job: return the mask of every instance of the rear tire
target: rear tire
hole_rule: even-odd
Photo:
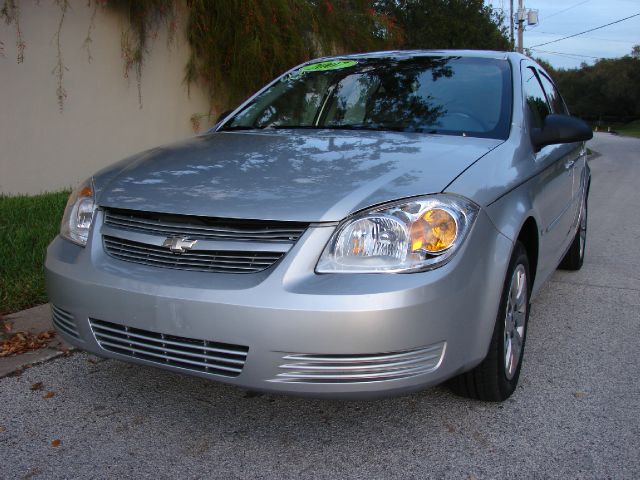
[[[578,229],[571,245],[569,249],[563,258],[559,266],[560,269],[575,271],[580,270],[583,264],[585,253],[587,229],[587,218],[588,210],[587,195],[585,195],[582,204]]]
[[[486,401],[505,401],[515,390],[521,369],[530,307],[529,303],[531,288],[527,253],[522,243],[517,242],[513,251],[503,288],[500,304],[488,353],[485,359],[477,367],[454,378],[448,383],[454,393],[469,398]]]

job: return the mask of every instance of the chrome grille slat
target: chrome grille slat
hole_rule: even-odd
[[[89,323],[97,342],[104,350],[158,364],[213,374],[234,377],[241,373],[248,353],[248,347],[220,343],[153,332],[95,319],[90,319]]]
[[[71,329],[66,326],[62,324],[58,323],[54,320],[53,322],[55,327],[59,330],[65,333],[70,336],[77,338],[78,336],[77,332],[75,330]]]
[[[254,265],[268,267],[274,262],[254,261],[256,262],[249,261],[235,262],[228,260],[218,260],[217,255],[213,258],[200,260],[181,257],[179,258],[174,255],[170,257],[155,253],[147,252],[138,252],[134,253],[112,246],[112,249],[117,251],[111,253],[116,253],[131,258],[139,258],[144,257],[149,259],[149,261],[157,261],[157,262],[193,266],[205,266],[212,265],[212,263],[220,264],[225,267],[228,263],[230,268],[237,267],[241,267],[245,266],[250,267]]]
[[[350,354],[346,355],[339,355],[335,354],[327,355],[299,354],[290,354],[283,357],[284,359],[297,361],[314,362],[330,362],[351,363],[378,362],[395,361],[399,359],[427,354],[440,350],[437,346],[427,348],[398,353],[383,354],[365,355]]]
[[[168,347],[155,345],[130,339],[126,339],[128,344],[152,349],[170,353],[171,354],[183,355],[183,351]],[[219,357],[195,352],[189,352],[189,356],[217,361],[223,363],[228,363],[242,365],[246,362],[245,361],[236,359],[227,359],[223,357]],[[121,338],[100,332],[102,333],[97,333],[103,342],[114,341],[118,342]]]
[[[359,355],[349,354],[288,354],[283,356],[284,363],[279,368],[283,371],[268,381],[275,382],[298,383],[345,383],[370,382],[406,378],[431,372],[438,368],[444,355],[446,344],[442,342],[428,347],[406,351]]]
[[[215,254],[216,261],[223,262],[236,263],[240,260],[246,260],[246,263],[255,263],[254,259],[259,258],[264,263],[269,264],[279,259],[281,255],[269,256],[253,256],[249,255],[245,256],[241,255],[233,256],[234,255]],[[147,247],[141,247],[134,245],[127,245],[126,251],[136,252],[165,258],[167,253],[167,249],[153,248],[153,246]],[[210,261],[211,253],[200,253],[196,254],[186,253],[180,253],[179,257],[183,259],[188,259],[192,261]],[[121,241],[114,241],[105,236],[105,243],[116,250],[122,248]],[[177,258],[178,255],[172,253],[172,258]]]
[[[155,337],[139,333],[139,330],[133,331],[130,329],[126,331],[126,336],[140,339],[152,342],[161,341],[165,344],[208,351],[215,353],[219,353],[240,356],[238,357],[246,358],[247,352],[212,347],[205,345],[203,346],[199,345],[200,341],[194,341],[193,344],[183,342],[179,342],[168,339],[170,338]],[[94,321],[92,323],[92,328],[94,332],[100,330],[115,333],[122,333],[122,329],[117,329],[106,326],[103,322],[99,324]]]
[[[229,229],[225,230],[219,229],[211,229],[199,228],[191,226],[189,229],[190,236],[195,237],[202,235],[202,238],[216,237],[250,239],[255,239],[254,236],[259,236],[260,240],[267,239],[276,240],[280,239],[290,240],[292,236],[299,236],[300,232],[296,230],[273,229],[268,232],[257,230],[248,230],[242,231]],[[161,235],[170,234],[185,234],[184,227],[168,225],[163,225],[161,229],[151,224],[134,221],[126,222],[110,218],[108,224],[110,225],[133,229],[138,229],[160,234]]]
[[[257,253],[261,259],[262,258],[269,260],[276,260],[280,258],[281,254],[280,252],[245,252],[246,256],[241,252],[234,253],[234,251],[221,251],[215,255],[217,258],[228,259],[246,259],[250,260],[256,257]],[[154,251],[163,254],[167,254],[167,249],[159,246],[137,242],[135,244],[131,244],[129,249],[144,252]],[[196,259],[200,257],[208,258],[211,254],[207,251],[188,251],[180,254],[181,257],[187,257]],[[110,242],[117,247],[120,243],[120,239],[115,237],[108,236],[105,236],[105,241]]]
[[[398,362],[390,363],[386,363],[382,366],[378,364],[350,365],[340,364],[286,364],[281,366],[280,368],[288,368],[302,370],[324,371],[328,373],[333,372],[356,371],[374,371],[399,369],[417,363],[424,363],[425,361],[439,358],[439,354],[430,355],[414,358]]]
[[[223,267],[196,265],[187,262],[165,261],[156,260],[146,257],[141,258],[136,256],[114,254],[114,256],[124,260],[151,265],[185,270],[196,271],[219,272],[253,273],[262,269],[243,266]]]
[[[194,231],[199,231],[216,234],[218,233],[237,234],[275,234],[282,233],[286,234],[293,233],[299,233],[299,229],[271,228],[269,230],[261,229],[238,229],[189,225],[188,228]],[[147,226],[153,228],[157,226],[167,228],[184,229],[184,225],[177,223],[159,222],[137,219],[130,217],[119,216],[110,212],[108,214],[108,223],[118,223],[122,226],[138,226],[142,227]]]
[[[176,254],[167,249],[158,246],[110,236],[103,235],[103,244],[106,253],[121,260],[166,268],[180,269],[184,270],[226,273],[254,273],[262,271],[272,266],[282,257],[283,253],[263,252],[244,252],[201,250],[197,252],[189,252]]]
[[[102,340],[100,342],[101,346],[105,346],[124,351],[128,356],[132,352],[165,360],[163,363],[175,362],[180,363],[185,363],[190,365],[197,366],[219,370],[223,370],[239,374],[243,368],[236,368],[225,366],[219,364],[213,365],[206,362],[201,362],[185,358],[178,357],[152,352],[145,350],[136,348],[129,346],[125,348],[122,345]]]
[[[307,373],[303,376],[296,372],[278,374],[282,378],[289,378],[292,383],[301,383],[305,382],[312,383],[321,381],[328,383],[334,383],[368,381],[378,381],[393,378],[403,378],[429,372],[433,368],[425,367],[417,367],[413,368],[407,368],[399,370],[393,370],[376,372],[362,373],[336,373],[332,374],[324,373]]]
[[[52,304],[51,303],[52,317],[52,322],[57,329],[70,336],[75,338],[79,338],[74,316],[70,313]]]
[[[153,234],[160,236],[184,235],[194,239],[254,241],[294,243],[304,232],[308,225],[300,222],[243,220],[220,219],[181,215],[163,214],[128,210],[106,209],[104,224],[119,228]]]

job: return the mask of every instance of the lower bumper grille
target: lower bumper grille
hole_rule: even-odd
[[[442,342],[425,348],[399,352],[361,355],[348,355],[330,354],[326,355],[306,354],[290,354],[283,357],[286,363],[279,367],[283,371],[270,381],[274,382],[297,383],[326,383],[330,384],[372,382],[406,378],[431,372],[438,368],[444,355],[446,343]]]
[[[176,336],[153,332],[94,319],[90,319],[90,325],[96,339],[101,348],[114,353],[148,361],[158,364],[171,366],[189,370],[208,373],[230,377],[236,377],[241,373],[248,353],[248,347]]]
[[[52,314],[52,321],[57,330],[62,332],[69,336],[74,338],[79,339],[79,337],[74,317],[71,313],[64,310],[52,304],[51,306]]]

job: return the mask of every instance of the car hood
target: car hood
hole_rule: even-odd
[[[315,222],[338,221],[353,212],[369,206],[406,197],[439,192],[475,161],[500,144],[502,140],[391,132],[316,130],[270,130],[257,132],[220,132],[196,137],[186,141],[153,149],[131,157],[97,174],[94,178],[98,204],[102,206],[138,210],[214,217]]]

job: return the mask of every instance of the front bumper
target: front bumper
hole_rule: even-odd
[[[252,274],[219,274],[164,269],[120,261],[104,254],[99,227],[103,222],[99,211],[86,248],[79,247],[58,237],[50,244],[45,265],[47,290],[54,309],[57,329],[68,342],[98,355],[188,373],[252,389],[322,397],[371,397],[401,393],[436,384],[476,365],[485,357],[493,328],[512,243],[495,229],[485,214],[481,212],[466,243],[447,265],[433,271],[409,274],[314,274],[314,266],[334,227],[310,227],[282,261],[266,271]],[[187,343],[200,364],[208,344],[248,347],[240,372],[231,376],[221,371],[174,360],[173,343]],[[121,338],[131,338],[128,350],[109,349],[107,344],[100,345],[95,334],[96,323],[101,325],[126,326]],[[152,341],[154,356],[134,353],[151,351],[138,344]]]

